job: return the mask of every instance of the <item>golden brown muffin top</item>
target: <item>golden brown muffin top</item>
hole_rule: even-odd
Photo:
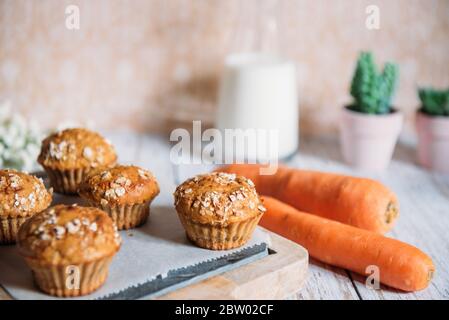
[[[234,222],[245,220],[263,213],[265,209],[257,193],[252,181],[242,176],[218,172],[195,176],[178,186],[174,194],[176,210],[180,213],[199,223],[223,225]]]
[[[114,148],[107,140],[97,133],[86,129],[78,128],[74,128],[57,132],[44,139],[42,143],[41,152],[38,158],[38,162],[42,165],[53,169],[62,170],[92,168],[103,166],[107,166],[115,164],[117,157]]]
[[[41,179],[31,175],[13,170],[0,170],[0,217],[7,217],[28,216],[44,210],[51,204],[52,198],[52,189],[47,191]]]
[[[147,170],[134,166],[117,165],[116,167],[95,170],[88,175],[81,184],[79,188],[79,194],[84,198],[103,205],[116,205],[142,203],[148,201],[152,201],[159,193],[159,186],[153,174]]]
[[[49,208],[42,212],[33,216],[24,223],[19,230],[18,236],[18,240],[19,249],[22,255],[28,258],[37,260],[44,264],[53,265],[61,265],[85,263],[113,255],[118,251],[121,243],[121,239],[116,227],[112,220],[104,211],[95,208],[76,206],[78,205],[58,205]]]

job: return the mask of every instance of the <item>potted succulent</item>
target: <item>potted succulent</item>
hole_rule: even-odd
[[[418,162],[423,166],[438,172],[449,173],[449,88],[445,90],[438,90],[431,88],[420,88],[418,92],[421,103],[421,106],[417,113],[416,120],[416,125],[418,137]]]
[[[351,85],[350,92],[354,100],[353,103],[343,108],[342,117],[340,124],[340,136],[342,152],[345,161],[354,167],[365,170],[383,170],[388,166],[402,126],[403,117],[401,113],[392,107],[391,102],[396,86],[398,75],[398,67],[392,63],[386,63],[382,71],[378,71],[374,62],[372,52],[362,52],[358,59]]]

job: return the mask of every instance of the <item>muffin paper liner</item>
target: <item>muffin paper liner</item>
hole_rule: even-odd
[[[0,244],[14,244],[16,241],[17,234],[20,227],[31,215],[29,216],[7,217],[1,217],[0,220]]]
[[[108,275],[109,266],[114,255],[112,255],[91,262],[74,265],[56,265],[54,266],[42,263],[35,259],[25,258],[26,262],[31,269],[35,284],[42,291],[48,294],[59,297],[74,297],[86,295],[96,290],[103,285]]]
[[[124,230],[134,228],[144,224],[147,220],[150,212],[149,201],[142,203],[135,204],[117,205],[113,206],[105,205],[98,204],[88,200],[91,205],[101,209],[106,212],[110,216],[117,226],[118,230]]]
[[[77,194],[77,190],[79,185],[82,181],[84,177],[90,170],[89,168],[78,169],[66,170],[58,170],[45,167],[44,168],[49,178],[51,185],[55,191],[59,193],[72,195]]]
[[[222,226],[209,224],[203,224],[195,222],[187,218],[182,214],[178,213],[181,222],[185,229],[187,237],[198,246],[203,248],[215,250],[227,250],[239,247],[245,244],[250,238],[262,215],[261,214],[252,218],[245,220],[231,223],[226,226]]]

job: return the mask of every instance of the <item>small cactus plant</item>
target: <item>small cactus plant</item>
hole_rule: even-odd
[[[421,103],[421,111],[429,115],[434,116],[449,116],[449,88],[445,90],[439,90],[432,88],[419,88],[418,93]]]
[[[349,108],[349,109],[363,113],[370,114],[387,114],[392,112],[391,102],[396,86],[398,75],[398,68],[396,64],[390,63],[386,63],[381,73],[378,72],[371,52],[362,52],[358,59],[356,69],[353,76],[350,92],[355,101]]]

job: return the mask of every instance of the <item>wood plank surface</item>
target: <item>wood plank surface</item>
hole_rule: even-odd
[[[176,187],[175,174],[173,165],[170,160],[169,154],[170,150],[170,146],[162,136],[140,135],[138,143],[138,151],[134,160],[134,164],[141,166],[151,171],[155,176],[159,184],[160,189],[160,193],[154,201],[154,204],[159,205],[173,205],[173,193]]]
[[[331,266],[310,258],[309,271],[307,280],[302,289],[299,290],[296,294],[291,296],[290,299],[303,300],[359,300],[359,297],[349,276],[347,271],[336,267]]]

